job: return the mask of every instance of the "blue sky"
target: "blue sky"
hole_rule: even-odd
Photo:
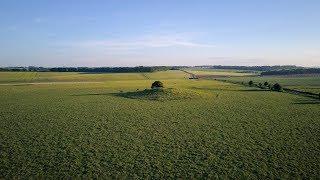
[[[150,65],[199,65],[210,64],[233,65],[276,65],[291,64],[307,66],[320,66],[320,0],[267,0],[263,1],[255,0],[201,0],[197,1],[177,0],[87,0],[30,0],[26,1],[16,0],[0,0],[0,66],[23,66],[27,65],[42,66],[127,66]]]

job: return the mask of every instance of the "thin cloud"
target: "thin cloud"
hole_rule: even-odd
[[[147,35],[149,36],[145,36],[136,38],[126,39],[127,40],[121,39],[99,40],[92,41],[88,41],[74,42],[69,44],[69,45],[74,47],[97,48],[101,48],[113,50],[127,50],[147,48],[151,48],[174,47],[205,47],[207,48],[216,47],[215,45],[195,42],[185,37],[179,36],[161,35],[155,36],[157,35]]]

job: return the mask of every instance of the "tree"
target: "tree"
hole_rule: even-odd
[[[253,81],[249,81],[248,85],[249,83],[249,86],[252,86],[253,85]]]
[[[258,85],[261,89],[262,87],[262,83],[259,83]]]
[[[268,86],[270,84],[267,82],[268,81],[264,82],[264,86]]]
[[[282,87],[279,83],[275,83],[272,88],[272,90],[277,91],[282,91]]]
[[[152,89],[157,88],[163,88],[164,87],[162,82],[160,81],[156,81],[154,82],[153,82],[151,87]]]

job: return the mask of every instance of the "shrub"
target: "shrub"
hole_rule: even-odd
[[[253,81],[249,81],[248,85],[249,83],[249,86],[252,86],[253,85]]]
[[[277,91],[282,91],[282,87],[279,83],[275,83],[272,88],[272,90]]]
[[[264,82],[264,86],[268,86],[270,84],[267,82],[268,81]]]
[[[164,87],[162,82],[160,81],[156,81],[154,82],[153,82],[151,87],[152,89],[157,88],[163,88]]]

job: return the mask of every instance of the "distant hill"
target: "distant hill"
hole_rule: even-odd
[[[177,67],[173,66],[153,66],[147,67],[143,66],[131,67],[57,67],[51,68],[39,67],[35,67],[32,66],[28,67],[12,67],[0,68],[0,71],[21,71],[50,72],[78,72],[99,73],[116,73],[137,72],[151,72],[168,70],[173,69],[178,69]]]
[[[226,69],[243,70],[260,71],[267,71],[284,70],[292,69],[303,68],[301,67],[296,66],[292,65],[276,66],[230,66],[214,65],[210,65],[206,66],[207,65],[203,66],[194,66],[198,68],[209,69]]]
[[[304,74],[320,74],[320,68],[301,68],[297,69],[293,69],[281,70],[269,71],[261,72],[261,75],[287,75]]]
[[[52,68],[28,66],[30,67],[6,67],[0,68],[0,71],[20,71],[43,72],[75,72],[98,73],[118,73],[139,72],[150,72],[170,70],[177,70],[190,67],[191,66],[148,66],[126,67],[54,67]],[[219,69],[249,71],[257,71],[261,72],[261,75],[281,75],[302,74],[320,74],[320,68],[306,68],[292,65],[278,66],[233,66],[211,65],[206,65],[204,66],[195,66],[193,67],[204,69]]]

